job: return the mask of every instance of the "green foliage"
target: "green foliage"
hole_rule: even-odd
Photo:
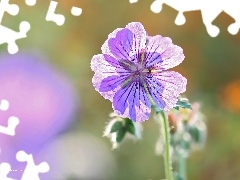
[[[179,110],[179,108],[189,109],[193,109],[191,107],[191,105],[188,100],[189,99],[179,97],[175,107],[173,107],[177,110]],[[157,114],[161,112],[162,111],[164,111],[158,107],[159,106],[153,105],[151,107]]]
[[[118,144],[121,143],[124,138],[126,133],[128,132],[133,135],[135,135],[135,127],[132,120],[128,119],[129,118],[125,118],[120,121],[117,121],[112,125],[110,133],[116,133],[116,141]]]
[[[121,142],[123,139],[126,133],[126,129],[123,125],[117,132],[116,142],[118,143],[122,143]]]
[[[117,133],[116,138],[116,142],[119,143],[122,141],[125,135],[127,130],[123,122],[124,121],[116,121],[112,126],[110,133]]]
[[[123,124],[124,123],[120,121],[116,121],[112,126],[110,133],[117,132],[122,128]]]
[[[135,128],[132,120],[131,120],[127,118],[124,120],[126,120],[125,124],[126,126],[126,130],[133,135],[135,135]]]
[[[173,107],[177,110],[179,110],[179,108],[189,109],[193,109],[191,107],[191,105],[188,100],[184,98],[183,100],[183,98],[179,98],[175,107]]]

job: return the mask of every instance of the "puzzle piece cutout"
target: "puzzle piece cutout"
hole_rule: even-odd
[[[14,136],[15,135],[15,131],[16,127],[19,123],[19,119],[17,117],[11,116],[8,120],[8,126],[6,127],[0,126],[0,133],[5,134],[10,136]]]
[[[8,12],[9,14],[14,16],[18,14],[19,10],[19,7],[15,4],[9,4],[9,0],[1,0],[0,5],[0,44],[8,43],[8,52],[11,54],[16,54],[14,53],[18,52],[18,46],[17,46],[15,41],[19,39],[21,39],[27,37],[27,33],[30,29],[30,25],[28,22],[24,21],[21,22],[19,26],[19,32],[16,32],[6,27],[1,25],[2,19],[5,12]],[[33,0],[26,0],[27,3],[33,3]]]
[[[55,14],[55,11],[58,4],[59,3],[55,1],[51,1],[50,4],[46,17],[46,21],[51,21],[55,22],[58,26],[62,26],[64,24],[65,20],[65,19],[64,15],[59,14]]]
[[[11,165],[8,163],[4,162],[0,164],[0,180],[16,180],[8,177],[7,176],[8,174],[11,170]]]
[[[43,162],[38,165],[35,165],[32,154],[27,154],[26,152],[22,151],[18,151],[16,155],[16,159],[20,162],[27,162],[27,165],[22,176],[21,180],[40,180],[39,175],[37,174],[41,173],[45,173],[49,171],[50,169],[50,168],[47,162]]]
[[[3,99],[2,101],[1,99],[0,106],[0,110],[4,111],[8,110],[9,106],[9,102],[7,100]]]
[[[8,120],[8,126],[6,127],[0,126],[0,133],[8,135],[13,136],[15,135],[15,131],[16,127],[19,123],[19,119],[17,117],[13,116],[11,116]],[[8,111],[9,106],[9,102],[6,100],[1,100],[0,105],[0,110],[6,111],[7,109]]]
[[[34,6],[36,4],[36,0],[25,0],[25,3],[29,6]]]
[[[64,24],[65,20],[65,16],[61,14],[55,14],[55,11],[58,4],[59,3],[55,1],[51,1],[50,3],[46,17],[46,21],[50,21],[55,22],[58,26],[62,26]],[[74,16],[80,16],[82,13],[82,9],[74,6],[71,9],[71,14]]]
[[[0,44],[7,43],[8,43],[8,51],[10,54],[14,54],[18,52],[19,49],[15,41],[19,39],[25,38],[27,37],[27,33],[30,29],[30,24],[28,22],[24,21],[22,23],[21,21],[19,28],[19,32],[16,32],[4,26],[0,25]]]
[[[50,168],[47,162],[43,162],[38,165],[35,165],[32,154],[27,154],[26,152],[22,151],[18,151],[16,155],[16,159],[20,162],[27,162],[26,168],[25,169],[22,175],[21,180],[40,180],[39,175],[39,173],[45,173],[49,171],[50,169]],[[7,177],[8,175],[11,170],[11,165],[8,163],[4,162],[0,164],[0,180],[16,180],[8,177]]]
[[[138,0],[129,0],[130,3],[134,3],[138,2]]]
[[[178,11],[178,14],[175,20],[175,24],[178,25],[183,25],[186,21],[185,17],[183,13],[186,12],[199,10],[201,11],[202,19],[208,33],[211,37],[216,37],[219,33],[220,31],[218,27],[212,24],[212,23],[217,17],[221,12],[225,12],[235,20],[235,22],[229,25],[228,28],[228,32],[233,35],[237,34],[240,28],[240,1],[232,0],[221,0],[223,1],[215,0],[208,1],[194,0],[156,0],[151,4],[150,8],[152,12],[157,13],[161,12],[162,8],[162,5],[165,4],[169,6]],[[130,0],[128,1],[133,2],[138,1],[136,0]]]
[[[17,15],[19,11],[19,7],[15,4],[9,4],[9,0],[1,0],[0,5],[0,24],[2,21],[2,19],[5,12],[7,12],[11,15],[13,16]]]
[[[82,13],[82,9],[74,6],[71,8],[71,14],[74,16],[80,16]]]
[[[22,21],[19,26],[19,32],[16,32],[6,27],[1,25],[2,19],[5,12],[7,12],[12,15],[14,16],[18,14],[19,12],[19,7],[15,4],[9,4],[9,0],[0,0],[0,45],[6,43],[8,44],[8,51],[10,54],[14,54],[18,52],[18,47],[16,43],[16,40],[20,39],[25,38],[27,37],[27,33],[30,29],[31,28],[29,23],[25,21]],[[46,17],[47,22],[48,21],[52,21],[56,23],[59,26],[63,25],[65,21],[65,19],[64,15],[60,14],[55,14],[55,12],[58,2],[54,1],[51,0],[50,3]],[[71,10],[72,15],[76,16],[80,16],[82,13],[82,9],[77,7],[73,6]],[[29,6],[33,6],[36,4],[36,0],[25,0],[25,3]]]

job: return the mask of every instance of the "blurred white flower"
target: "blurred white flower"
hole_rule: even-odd
[[[48,179],[56,180],[77,179],[91,180],[95,179],[102,180],[109,180],[113,179],[116,171],[116,162],[109,149],[101,140],[96,138],[89,134],[83,133],[70,133],[62,136],[47,145],[36,157],[36,161],[44,161],[48,162],[51,168],[49,172],[45,174],[41,174],[40,179],[43,180],[50,180]]]

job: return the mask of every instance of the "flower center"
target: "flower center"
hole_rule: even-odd
[[[145,58],[145,49],[143,49],[140,54],[139,62],[136,66],[136,69],[133,74],[136,76],[142,77],[146,75],[146,73],[149,73],[150,71],[150,70],[146,68],[144,64]]]

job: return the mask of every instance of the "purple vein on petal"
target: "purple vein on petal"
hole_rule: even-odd
[[[151,80],[150,78],[146,78],[146,82],[149,89],[150,94],[156,106],[157,105],[160,109],[164,109],[166,105],[166,104],[163,99],[162,96],[162,92],[164,91],[164,87],[163,84],[160,83],[155,77],[151,77]]]
[[[123,89],[121,88],[117,91],[113,99],[113,103],[115,110],[117,110],[121,112],[123,114],[128,106],[128,99],[129,97],[132,98],[129,96],[133,88],[133,85],[132,88],[130,84],[129,83],[128,87]]]
[[[128,84],[127,87],[119,89],[115,95],[113,99],[113,105],[114,109],[119,111],[123,115],[127,108],[128,108],[129,112],[126,116],[135,122],[138,121],[138,122],[143,121],[149,118],[149,110],[151,106],[150,102],[148,98],[144,89],[139,81],[135,81]]]
[[[120,76],[114,75],[112,76],[108,76],[107,78],[103,79],[100,86],[99,91],[104,92],[110,91],[113,90],[124,82],[127,77],[125,76]]]
[[[161,94],[161,95],[166,103],[164,110],[168,110],[172,109],[175,104],[176,104],[177,98],[181,92],[182,94],[186,89],[187,80],[180,74],[176,72],[172,71],[162,71],[164,72],[154,74],[154,76],[156,79],[156,81],[160,82],[164,87],[164,89]]]
[[[135,103],[134,105],[135,100],[137,101],[136,104],[139,104],[138,100],[134,98],[136,91],[135,86],[135,82],[128,84],[128,87],[123,89],[122,88],[118,90],[116,94],[113,99],[113,103],[115,110],[117,110],[121,112],[121,114],[125,114],[124,113],[128,106],[129,110],[129,118],[136,121],[136,116]]]
[[[160,54],[155,52],[148,52],[146,56],[147,56],[145,65],[147,69],[148,68],[154,67],[154,65],[162,62],[162,58]]]
[[[134,37],[133,40],[133,49],[135,57],[135,60],[139,60],[140,56],[139,56],[141,51],[143,50],[141,49],[145,49],[146,46],[147,34],[142,24],[138,22],[131,22],[133,23],[129,23],[126,27],[128,29],[132,32]]]

